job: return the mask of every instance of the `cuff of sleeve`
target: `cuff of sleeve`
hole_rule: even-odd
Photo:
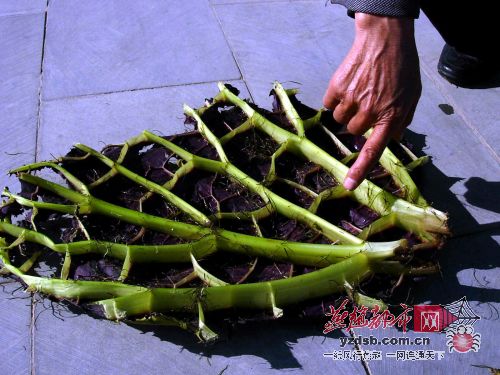
[[[396,17],[403,17],[418,18],[420,9],[418,0],[330,0],[331,3],[336,4],[340,4],[344,6],[349,10],[348,15],[357,12],[383,16]]]

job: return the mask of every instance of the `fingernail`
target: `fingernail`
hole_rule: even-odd
[[[357,181],[350,177],[347,177],[344,182],[343,186],[348,190],[354,190],[357,186]]]

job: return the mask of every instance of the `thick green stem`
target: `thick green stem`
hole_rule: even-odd
[[[271,155],[271,162],[269,170],[265,178],[264,179],[264,184],[266,185],[270,185],[276,178],[276,159],[280,156],[285,152],[287,151],[288,144],[286,142],[282,144],[281,144],[277,150]]]
[[[103,307],[106,318],[114,320],[120,320],[136,316],[146,315],[154,311],[159,312],[194,310],[197,306],[197,302],[201,302],[204,311],[211,311],[231,308],[254,309],[266,309],[270,311],[277,307],[282,307],[309,299],[323,297],[344,290],[344,284],[357,285],[372,273],[368,258],[363,254],[357,254],[341,262],[317,271],[291,278],[257,283],[220,286],[199,289],[187,288],[176,289],[158,288],[142,292],[129,296],[115,298],[96,302]]]
[[[28,291],[44,293],[58,298],[99,300],[99,299],[130,295],[145,291],[147,288],[131,285],[124,284],[119,282],[99,281],[84,281],[64,280],[55,278],[51,279],[47,278],[28,275],[24,274],[20,269],[12,265],[5,250],[0,245],[0,259],[3,263],[5,269],[17,276],[28,286]]]
[[[287,118],[290,122],[295,128],[299,137],[303,137],[305,134],[303,121],[297,112],[292,104],[288,95],[280,83],[274,82],[273,89],[280,101],[283,109]]]
[[[251,178],[232,164],[225,165],[213,160],[197,158],[194,164],[203,169],[218,173],[221,173],[231,177],[258,195],[265,201],[269,201],[275,208],[278,213],[290,219],[296,220],[305,224],[312,228],[321,232],[327,237],[333,241],[340,241],[343,243],[360,244],[362,241],[324,219],[314,214],[306,209],[292,203],[267,188],[262,184]]]
[[[84,195],[89,195],[89,192],[87,186],[68,171],[64,168],[54,162],[37,162],[39,163],[34,163],[26,165],[16,169],[9,171],[9,173],[14,173],[27,172],[44,168],[51,168],[61,173],[62,176],[68,180],[75,188],[78,192]]]
[[[277,261],[314,266],[323,267],[343,260],[354,254],[364,252],[371,259],[387,258],[393,256],[397,250],[406,246],[404,241],[374,243],[366,242],[359,245],[331,245],[285,241],[265,238],[238,233],[220,229],[213,234],[207,235],[196,241],[181,244],[163,245],[133,245],[91,240],[57,244],[43,234],[0,221],[0,231],[16,238],[21,238],[25,241],[39,244],[61,254],[80,255],[93,253],[124,260],[128,259],[129,263],[150,263],[154,262],[165,263],[189,262],[192,254],[196,259],[203,258],[219,250],[240,254],[265,257]]]
[[[93,149],[82,144],[76,144],[75,147],[90,154],[98,159],[112,169],[116,170],[118,173],[155,193],[159,194],[194,220],[200,224],[206,226],[210,226],[211,222],[204,214],[182,199],[180,198],[164,187],[153,182],[145,178],[130,170]]]
[[[299,221],[314,229],[319,230],[327,237],[334,241],[342,241],[343,243],[360,244],[362,241],[340,228],[330,223],[324,219],[305,209],[288,201],[270,190],[261,183],[255,180],[229,162],[223,162],[200,157],[184,151],[182,156],[178,152],[178,146],[162,138],[147,132],[145,133],[151,141],[156,142],[169,149],[187,160],[192,161],[196,167],[208,171],[225,175],[240,183],[254,193],[259,195],[263,199],[265,203],[271,202],[277,212],[291,219]]]
[[[79,281],[51,279],[26,275],[12,265],[4,249],[0,248],[0,258],[8,270],[22,279],[28,286],[28,290],[49,294],[58,298],[85,299],[93,300],[107,298],[96,303],[102,306],[108,319],[119,320],[155,312],[192,310],[201,301],[204,311],[210,311],[231,308],[274,309],[305,300],[324,296],[343,290],[346,282],[352,285],[356,285],[372,273],[371,264],[366,254],[360,253],[352,256],[338,263],[310,273],[291,278],[250,284],[222,285],[215,287],[198,289],[192,288],[155,288],[149,289],[115,282]]]
[[[322,167],[338,181],[344,181],[348,170],[348,167],[337,160],[306,138],[298,136],[276,125],[258,113],[245,102],[229,91],[223,84],[219,84],[219,88],[224,95],[226,100],[241,108],[249,118],[257,129],[261,130],[279,143],[289,142],[289,151],[301,156],[314,163]],[[414,208],[415,219],[419,221],[424,230],[431,232],[437,228],[441,231],[444,231],[446,227],[446,215],[442,213],[437,214],[438,210],[419,210],[417,206],[398,198],[365,179],[352,193],[352,197],[356,199],[359,203],[366,205],[378,213],[382,216],[395,212],[398,217],[398,223],[406,229],[411,230],[413,226],[409,220],[399,217],[401,215],[400,206],[405,206]]]
[[[322,202],[333,199],[338,199],[350,197],[351,192],[345,189],[341,185],[337,185],[333,187],[322,191],[314,200],[309,209],[311,212],[315,213]]]
[[[130,147],[144,142],[146,140],[143,134],[134,137],[130,139],[123,144],[118,158],[115,163],[121,164],[123,162]],[[117,170],[112,168],[105,174],[95,181],[89,185],[89,188],[92,189],[101,184],[107,181],[116,175],[118,172]]]
[[[190,224],[175,221],[136,211],[112,204],[96,198],[92,196],[85,196],[62,186],[48,181],[36,176],[21,173],[18,179],[34,184],[54,193],[59,195],[76,203],[78,213],[90,213],[99,214],[128,222],[139,226],[143,226],[170,235],[186,239],[196,239],[211,233],[211,229],[205,228]],[[26,201],[25,204],[29,206],[34,201]],[[45,208],[38,206],[38,208]]]
[[[326,126],[322,125],[320,127],[325,133],[332,141],[338,149],[344,156],[348,157],[353,154],[352,153],[335,135],[334,133],[329,130]],[[346,164],[346,161],[342,163]]]
[[[21,205],[31,207],[38,212],[38,209],[54,211],[68,214],[85,213],[89,213],[89,208],[82,205],[68,205],[51,203],[39,202],[27,199],[18,195],[14,195],[7,190],[4,190],[2,194],[3,195],[15,200],[15,201]]]
[[[386,147],[381,155],[379,162],[391,175],[394,181],[400,188],[402,192],[403,198],[418,206],[427,206],[427,202],[423,197],[409,174],[407,169],[388,147]],[[366,134],[367,138],[371,133],[371,128]]]
[[[189,116],[193,117],[196,121],[198,126],[198,130],[203,136],[216,150],[219,156],[219,157],[222,162],[229,162],[221,143],[218,138],[214,135],[202,120],[196,111],[190,107],[184,104],[184,113]]]
[[[405,193],[403,200],[366,180],[353,192],[346,191],[341,184],[348,170],[347,163],[358,155],[349,151],[334,134],[321,124],[321,110],[309,119],[301,119],[288,96],[297,94],[275,83],[274,91],[289,122],[295,127],[297,135],[271,122],[220,83],[221,90],[212,103],[198,110],[185,106],[185,113],[197,122],[198,131],[218,153],[220,161],[200,157],[168,140],[147,131],[127,141],[121,148],[119,158],[115,161],[87,146],[77,145],[86,155],[79,157],[66,157],[50,162],[35,163],[13,170],[20,179],[57,195],[67,201],[60,203],[44,202],[5,192],[10,204],[15,201],[24,206],[33,208],[31,219],[34,229],[37,210],[49,210],[73,215],[88,240],[68,243],[56,243],[46,235],[0,220],[0,233],[5,233],[11,244],[0,236],[0,257],[4,270],[17,276],[28,286],[28,290],[49,294],[57,298],[84,299],[101,306],[107,318],[118,320],[141,317],[154,321],[155,313],[190,312],[198,315],[197,335],[208,340],[216,336],[205,324],[204,312],[232,308],[265,309],[280,318],[284,306],[346,290],[354,300],[375,304],[379,302],[356,292],[354,288],[369,275],[380,272],[397,275],[416,275],[436,271],[431,267],[412,268],[402,264],[395,256],[409,249],[405,239],[392,242],[367,242],[369,237],[397,225],[419,236],[424,241],[411,249],[439,243],[440,235],[448,232],[445,214],[428,206],[406,171],[422,161],[407,150],[413,161],[406,168],[387,148],[382,156],[381,164]],[[195,169],[201,170],[224,176],[240,184],[263,201],[262,207],[249,212],[221,212],[219,208],[210,218],[171,191],[178,181]],[[240,134],[251,129],[265,133],[279,145],[271,160],[270,170],[262,182],[256,181],[229,161],[223,146]],[[148,230],[164,233],[183,241],[170,245],[136,245],[139,234],[127,244],[92,240],[78,218],[80,214],[106,216],[141,227],[141,234]],[[179,168],[164,185],[157,184],[122,166],[130,146],[161,145],[179,160]],[[324,200],[348,197],[376,211],[381,217],[366,228],[356,237],[317,215],[318,208]],[[290,152],[321,167],[335,179],[338,185],[317,193],[294,181],[276,175],[276,160],[283,152]],[[191,262],[194,271],[175,284],[173,288],[147,288],[124,284],[135,263],[162,263]],[[275,213],[299,222],[336,243],[331,245],[287,241],[262,237],[258,220]],[[91,253],[117,258],[124,261],[118,282],[69,280],[71,263],[75,256]],[[8,254],[19,245],[27,242],[36,243],[65,256],[60,279],[50,279],[25,274],[34,264],[41,251],[37,251],[19,268],[12,264]],[[90,189],[103,183],[118,174],[122,175],[149,190],[139,199],[140,210],[136,211],[101,200],[89,193]],[[203,268],[202,258],[220,251],[249,256],[255,259],[248,273],[235,285],[219,279]],[[317,267],[322,269],[298,276],[265,282],[243,284],[261,256],[273,261]],[[227,103],[238,106],[248,117],[242,124],[219,139],[202,120],[203,114],[209,107]],[[88,187],[59,164],[68,160],[83,160],[94,156],[111,169]],[[154,194],[160,195],[199,224],[195,225],[143,213],[141,204]],[[306,131],[313,126],[320,126],[347,158],[339,162],[307,138]],[[280,181],[306,193],[315,200],[308,209],[296,205],[271,190],[273,181]],[[257,235],[253,236],[218,228],[215,219],[252,220]],[[54,183],[25,172],[49,167],[64,176],[75,190]],[[197,277],[208,287],[194,288],[179,288]]]

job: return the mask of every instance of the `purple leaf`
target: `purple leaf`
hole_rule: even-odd
[[[349,214],[351,222],[357,227],[362,229],[368,226],[374,221],[380,217],[377,213],[366,206],[361,206],[354,209],[350,209]]]

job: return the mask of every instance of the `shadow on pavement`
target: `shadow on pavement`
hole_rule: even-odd
[[[465,187],[468,189],[464,196],[469,204],[487,210],[498,213],[500,214],[500,182],[490,182],[478,177],[471,177],[465,183]]]
[[[302,368],[302,365],[293,354],[293,348],[301,339],[306,338],[311,343],[308,351],[313,351],[317,358],[322,359],[322,352],[334,349],[329,345],[319,346],[327,339],[322,332],[324,323],[327,319],[313,321],[284,318],[270,321],[252,322],[240,324],[225,331],[224,336],[218,341],[212,344],[205,344],[196,342],[196,338],[192,333],[171,329],[167,327],[135,327],[145,332],[151,332],[162,340],[167,340],[181,346],[186,350],[208,358],[213,356],[236,357],[247,355],[255,356],[261,358],[269,363],[269,367],[273,369],[281,369]],[[338,339],[345,336],[342,331],[337,330],[328,334],[328,338]],[[225,330],[217,330],[216,326],[210,327],[220,333]]]
[[[471,286],[460,284],[456,274],[465,269],[491,269],[500,266],[500,246],[491,236],[500,234],[500,222],[480,225],[450,190],[453,185],[463,178],[447,176],[431,163],[416,171],[417,186],[423,186],[422,193],[433,206],[450,214],[450,228],[467,228],[469,234],[450,239],[443,249],[438,252],[438,257],[441,268],[441,274],[413,282],[409,282],[395,294],[390,302],[394,304],[401,302],[416,304],[428,301],[433,304],[447,304],[465,296],[470,301],[477,301],[481,303],[500,303],[500,290],[490,288],[475,280],[468,280]],[[177,330],[165,328],[143,327],[137,328],[147,332],[151,332],[163,340],[168,340],[183,346],[187,350],[209,357],[213,355],[227,356],[254,355],[267,360],[273,369],[301,368],[291,349],[301,338],[309,338],[313,340],[323,340],[322,327],[327,320],[326,316],[322,321],[292,320],[280,320],[249,323],[230,328],[228,335],[221,341],[210,346],[195,343],[191,334]],[[468,190],[465,196],[470,204],[496,212],[500,212],[497,200],[500,182],[489,182],[477,177],[472,177],[465,184]],[[425,148],[425,136],[408,130],[407,137],[417,151]],[[333,331],[339,336],[327,336],[335,338],[343,336],[343,332]]]
[[[474,269],[488,270],[500,267],[500,244],[493,239],[493,235],[500,235],[500,221],[487,224],[479,224],[458,199],[449,189],[456,183],[464,178],[447,176],[430,162],[418,172],[417,183],[426,199],[436,208],[449,213],[450,227],[453,233],[452,237],[438,254],[441,271],[441,275],[431,276],[420,282],[413,285],[413,304],[428,301],[435,304],[444,304],[452,302],[464,296],[470,301],[477,301],[481,303],[500,303],[500,290],[487,287],[480,287],[481,283],[476,279],[458,281],[457,275],[461,270]],[[488,210],[500,213],[498,194],[500,190],[500,182],[490,182],[477,177],[472,177],[465,182],[466,192],[464,196],[469,204]],[[418,151],[425,147],[425,136],[411,131],[407,131],[408,138]],[[465,281],[470,285],[462,285]]]
[[[390,303],[397,304],[404,302],[411,305],[429,301],[433,304],[447,304],[465,296],[470,301],[476,301],[493,305],[500,302],[500,290],[490,288],[472,276],[469,280],[459,282],[457,275],[461,270],[476,269],[486,270],[500,267],[500,246],[491,236],[500,234],[500,222],[482,225],[477,222],[450,190],[453,185],[463,178],[447,176],[430,163],[414,172],[417,185],[423,187],[422,193],[434,207],[449,213],[451,228],[459,228],[461,232],[448,241],[447,245],[437,253],[442,274],[415,281],[409,281],[394,294]],[[324,324],[328,321],[327,317],[311,319],[286,318],[286,311],[284,318],[275,320],[253,321],[235,324],[213,321],[207,315],[207,324],[215,331],[223,335],[220,340],[213,344],[200,344],[192,333],[173,327],[160,327],[140,325],[131,325],[144,333],[151,333],[162,340],[171,342],[190,352],[198,354],[208,360],[215,355],[229,357],[248,355],[256,356],[266,360],[273,369],[302,368],[301,364],[294,355],[292,347],[304,338],[317,345],[319,352],[327,346],[320,346],[324,340],[344,336],[344,332],[336,330],[326,336],[322,332]],[[490,182],[474,176],[466,182],[467,192],[465,196],[469,204],[496,212],[500,212],[498,201],[499,182]],[[423,150],[425,145],[425,136],[408,130],[407,137],[416,150]],[[81,314],[81,307],[68,306],[72,313]]]

